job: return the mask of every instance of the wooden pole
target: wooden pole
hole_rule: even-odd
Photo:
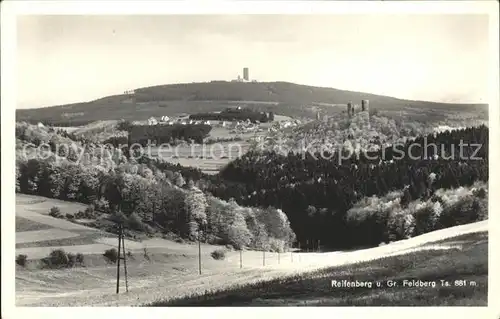
[[[202,273],[201,266],[202,268],[201,263],[201,247],[200,232],[199,232],[198,236],[198,240],[199,246],[198,244],[199,256],[199,274],[201,275]]]
[[[263,250],[263,266],[265,266],[265,250]]]
[[[127,271],[126,256],[125,241],[123,233],[122,236],[122,248],[123,252],[124,268],[125,279],[126,289],[127,294],[128,292],[128,278]]]
[[[242,267],[242,251],[240,248],[240,270]]]
[[[116,290],[117,295],[119,293],[119,289],[120,271],[120,259],[121,245],[122,231],[121,224],[119,225],[118,236],[118,251],[117,270],[117,275]]]
[[[278,264],[280,264],[280,253],[278,250]]]
[[[317,251],[320,252],[320,240],[318,240]]]

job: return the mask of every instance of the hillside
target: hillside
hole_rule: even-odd
[[[338,267],[331,267],[308,273],[269,281],[263,281],[255,284],[241,285],[232,289],[208,292],[204,294],[153,303],[152,306],[305,306],[486,306],[488,297],[488,232],[475,232],[429,243],[403,254],[386,256],[380,259]],[[348,282],[354,286],[347,286]]]
[[[382,112],[389,116],[407,117],[411,116],[413,120],[442,121],[452,116],[451,112],[459,112],[462,119],[487,120],[487,106],[483,104],[452,104],[404,100],[386,96],[328,88],[307,86],[284,82],[267,82],[247,83],[216,81],[212,82],[163,85],[136,89],[134,95],[114,95],[92,101],[34,109],[16,110],[17,121],[38,121],[67,126],[77,126],[100,120],[114,120],[118,119],[135,120],[144,120],[152,116],[173,115],[181,113],[190,113],[220,111],[231,105],[246,105],[260,111],[272,111],[279,114],[295,117],[315,117],[318,111],[330,115],[342,112],[348,100],[358,105],[362,99],[370,100],[370,109]]]
[[[127,260],[130,293],[115,295],[116,265],[106,263],[102,255],[105,249],[116,247],[116,237],[111,234],[47,215],[48,208],[56,204],[64,214],[83,209],[81,204],[18,194],[16,198],[16,254],[27,254],[29,265],[25,268],[16,266],[16,306],[68,306],[91,305],[95,306],[136,305],[229,289],[238,286],[298,275],[305,279],[310,277],[307,272],[329,267],[342,266],[352,274],[359,274],[360,268],[356,263],[365,262],[385,256],[406,254],[414,252],[437,258],[436,253],[455,252],[456,248],[462,246],[466,249],[477,244],[485,244],[485,235],[470,237],[475,233],[487,233],[489,224],[485,221],[432,232],[421,236],[375,248],[352,252],[309,253],[301,252],[291,252],[286,254],[266,253],[266,263],[262,265],[262,252],[247,250],[243,251],[243,265],[241,269],[238,251],[228,251],[225,260],[215,260],[209,255],[217,246],[201,244],[203,274],[198,274],[197,246],[156,238],[139,242],[126,240],[127,250],[132,252]],[[67,269],[37,269],[34,264],[53,249],[63,248],[67,252],[84,254],[84,266]],[[479,293],[486,290],[485,272],[478,273],[476,278],[462,276],[466,270],[477,265],[483,270],[486,266],[487,250],[481,248],[472,258],[460,259],[462,267],[449,279],[461,279],[476,280]],[[438,278],[450,268],[431,269]],[[475,296],[474,304],[483,304],[485,299],[483,294]],[[266,290],[265,299],[270,298],[267,292],[277,289],[276,282],[271,282],[270,290]],[[371,266],[371,270],[380,277],[379,268]],[[458,239],[453,237],[467,234],[466,238]],[[145,247],[148,252],[148,258],[143,258]],[[121,287],[123,292],[125,283],[122,278]],[[390,272],[397,268],[387,267]],[[355,294],[364,292],[356,289]],[[428,262],[434,264],[436,258]],[[289,279],[284,281],[289,286]]]

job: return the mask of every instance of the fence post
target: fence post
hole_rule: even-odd
[[[240,249],[240,270],[242,267],[242,249]]]
[[[265,250],[263,250],[263,266],[265,266]]]
[[[278,251],[278,264],[280,264],[280,251]]]

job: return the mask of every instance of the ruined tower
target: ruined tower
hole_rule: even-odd
[[[367,111],[368,113],[369,109],[369,100],[362,100],[362,106],[361,104],[362,111]]]
[[[350,100],[347,104],[347,113],[348,117],[351,117],[354,113],[353,105],[351,101]]]

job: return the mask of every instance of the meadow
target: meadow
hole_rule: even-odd
[[[330,306],[487,306],[488,288],[488,233],[478,232],[426,244],[418,251],[340,267],[332,267],[300,275],[247,285],[227,290],[211,292],[197,296],[174,299],[170,301],[153,303],[149,306]],[[350,282],[369,283],[362,287],[342,287],[343,280]],[[427,286],[419,283],[435,283]]]
[[[449,304],[484,304],[484,280],[487,274],[484,262],[487,258],[487,221],[450,228],[375,248],[350,252],[310,253],[295,251],[282,254],[247,250],[242,252],[227,250],[224,260],[215,260],[209,255],[216,249],[226,249],[215,245],[201,244],[202,260],[202,274],[198,274],[198,246],[190,243],[180,243],[160,238],[152,238],[141,241],[126,239],[126,247],[130,254],[127,258],[129,293],[116,295],[116,265],[107,261],[102,255],[104,251],[117,246],[117,241],[114,235],[68,221],[43,214],[44,207],[61,204],[63,213],[81,208],[81,204],[18,194],[16,205],[16,217],[19,222],[18,233],[27,233],[31,228],[37,236],[31,236],[32,247],[16,247],[16,254],[27,254],[28,265],[24,267],[16,266],[16,306],[91,306],[142,305],[146,304],[163,305],[167,299],[169,304],[199,303],[199,295],[214,296],[217,300],[229,291],[231,295],[243,289],[247,294],[249,284],[270,288],[260,289],[259,296],[249,300],[247,296],[236,299],[221,299],[219,306],[227,303],[261,305],[290,305],[341,304],[340,298],[332,298],[326,284],[333,275],[337,278],[399,278],[414,276],[418,278],[442,278],[455,276],[476,282],[477,286],[464,289],[465,298],[453,296],[453,289],[439,289],[439,295],[448,296],[444,299]],[[39,261],[53,249],[62,249],[69,253],[82,253],[85,258],[83,266],[59,269],[39,269]],[[388,298],[401,304],[405,300],[418,302],[415,290],[410,290],[398,300]],[[353,299],[356,304],[369,303],[361,297],[367,292],[343,291],[358,299]],[[59,238],[54,234],[64,232],[72,233],[73,237]],[[425,291],[425,298],[435,297],[438,291]],[[456,273],[452,273],[452,261],[459,265]],[[53,232],[40,233],[41,228],[49,227]],[[404,270],[400,275],[395,274],[396,269]],[[123,292],[125,284],[122,276],[121,286]],[[297,279],[314,281],[300,283]],[[398,297],[404,292],[393,291]],[[274,298],[264,291],[274,292]],[[311,289],[317,289],[316,295],[311,293]],[[460,238],[455,234],[467,234]],[[254,291],[248,296],[256,296]]]

